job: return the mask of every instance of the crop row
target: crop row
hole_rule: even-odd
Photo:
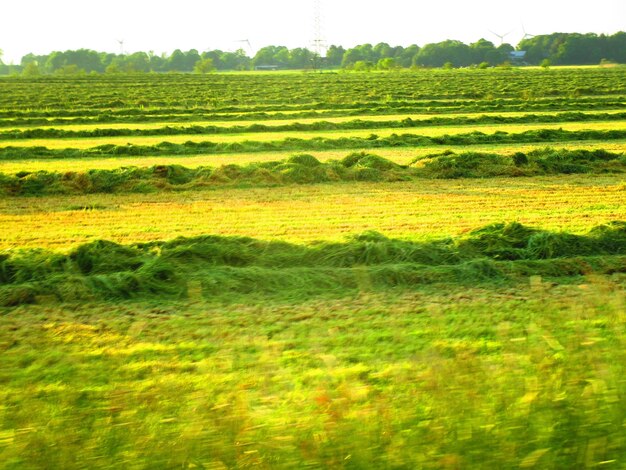
[[[487,134],[478,131],[462,134],[427,136],[415,134],[391,135],[384,137],[379,137],[373,134],[366,138],[356,137],[346,137],[332,138],[318,137],[310,139],[288,138],[277,141],[243,141],[221,142],[200,141],[196,142],[188,141],[180,144],[165,142],[161,142],[155,145],[119,145],[107,144],[85,149],[68,148],[62,149],[50,149],[45,147],[11,146],[0,148],[0,160],[78,158],[125,156],[190,155],[241,152],[326,150],[331,149],[371,149],[389,147],[411,147],[445,145],[461,145],[527,143],[533,142],[548,143],[571,141],[601,140],[606,141],[626,138],[626,130],[592,130],[570,131],[559,129],[540,129],[514,133],[498,132]]]
[[[278,288],[316,293],[325,292],[331,286],[345,290],[357,288],[359,275],[366,275],[371,284],[381,287],[408,287],[425,283],[446,281],[469,282],[501,280],[507,277],[535,275],[563,277],[583,274],[624,272],[626,256],[626,222],[615,222],[592,229],[586,236],[563,233],[557,234],[531,228],[516,223],[491,225],[454,240],[449,239],[427,242],[412,242],[389,239],[375,232],[364,233],[345,243],[324,243],[309,247],[278,242],[264,242],[248,238],[227,238],[210,236],[127,246],[99,240],[76,248],[66,255],[36,250],[0,254],[0,307],[35,302],[38,294],[54,295],[62,301],[93,299],[123,299],[141,296],[185,296],[188,291],[188,281],[200,278],[204,296],[257,292],[270,294]]]
[[[59,110],[80,108],[95,109],[134,107],[180,107],[184,108],[264,105],[283,107],[287,95],[290,103],[311,105],[320,103],[333,104],[348,104],[356,101],[371,102],[411,102],[436,99],[462,99],[491,100],[495,98],[523,98],[625,95],[626,91],[626,72],[622,69],[597,69],[538,70],[522,70],[422,71],[402,73],[296,74],[218,74],[206,76],[177,74],[118,77],[103,76],[72,78],[48,77],[33,79],[0,79],[0,109],[12,110],[47,109]]]
[[[0,127],[10,127],[71,124],[172,122],[223,121],[259,121],[295,119],[371,116],[424,114],[437,115],[442,114],[526,112],[549,112],[607,110],[622,110],[626,108],[626,97],[612,97],[608,99],[590,98],[570,99],[504,100],[477,101],[473,100],[453,100],[420,102],[356,103],[343,106],[332,104],[327,105],[297,106],[288,105],[282,106],[231,107],[218,109],[202,108],[158,108],[86,109],[78,109],[67,111],[0,111]]]
[[[516,152],[512,157],[486,153],[467,152],[456,154],[450,151],[417,159],[414,166],[401,166],[381,157],[365,153],[353,153],[341,160],[322,163],[314,157],[306,154],[293,156],[284,161],[265,162],[242,166],[231,164],[215,168],[206,167],[188,168],[178,165],[162,165],[145,168],[122,168],[115,170],[89,170],[85,172],[20,172],[14,175],[0,174],[0,194],[39,196],[54,194],[131,192],[154,192],[160,190],[207,188],[227,185],[246,186],[272,186],[284,184],[307,184],[340,181],[399,181],[414,178],[477,178],[505,176],[530,176],[584,173],[626,173],[626,156],[599,150],[591,151],[583,150],[571,151],[546,148],[528,153]]]
[[[356,120],[340,122],[319,121],[308,123],[293,122],[286,124],[279,124],[269,125],[257,123],[244,126],[240,125],[230,126],[201,125],[139,129],[121,128],[100,128],[89,130],[68,130],[60,128],[37,128],[21,130],[0,131],[0,140],[6,140],[60,138],[74,138],[83,137],[87,138],[129,136],[153,136],[231,134],[271,132],[310,131],[325,131],[363,129],[414,128],[437,126],[498,124],[543,123],[618,121],[626,120],[626,112],[620,113],[563,113],[538,115],[508,116],[481,115],[474,117],[456,117],[452,118],[436,117],[415,120],[408,117],[404,119],[395,121]]]

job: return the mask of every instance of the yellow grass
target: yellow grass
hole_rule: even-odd
[[[487,116],[520,117],[528,115],[551,116],[559,113],[555,111],[525,112],[506,112],[459,113],[439,113],[435,112],[415,114],[373,115],[354,115],[338,117],[324,117],[300,118],[273,120],[265,120],[257,118],[241,119],[230,121],[202,120],[187,122],[179,122],[166,120],[155,122],[121,122],[82,124],[72,124],[72,119],[68,118],[67,123],[60,124],[6,127],[0,128],[0,131],[23,130],[34,128],[45,129],[60,129],[78,131],[100,129],[135,129],[139,130],[160,128],[168,126],[173,127],[214,126],[226,128],[237,126],[247,126],[253,124],[263,124],[269,126],[276,126],[297,123],[307,124],[322,121],[337,123],[349,122],[354,120],[383,122],[398,121],[408,118],[415,120],[430,119],[434,117],[440,117],[448,119]],[[582,113],[587,115],[602,114],[614,114],[624,112],[623,110],[595,110]]]
[[[342,159],[352,152],[364,150],[376,154],[402,165],[407,164],[416,158],[450,149],[456,152],[472,151],[505,154],[512,154],[516,152],[526,152],[546,147],[546,143],[528,143],[526,144],[498,144],[463,146],[444,146],[410,147],[348,150],[344,149],[323,151],[287,152],[283,151],[250,153],[232,153],[211,155],[140,157],[128,157],[81,159],[0,160],[0,172],[10,174],[25,171],[31,172],[43,170],[60,172],[69,171],[85,171],[91,169],[114,169],[131,166],[143,167],[178,164],[191,168],[202,166],[218,166],[228,164],[244,165],[257,162],[279,161],[297,153],[309,153],[321,161]],[[626,152],[626,140],[606,141],[560,142],[551,145],[558,149],[565,148],[570,150],[581,149],[591,150],[600,149],[618,153]]]
[[[626,129],[626,121],[608,121],[600,122],[538,124],[496,125],[441,126],[421,128],[395,128],[356,130],[277,132],[245,133],[206,135],[138,136],[87,138],[33,139],[0,141],[0,148],[10,146],[26,147],[31,146],[43,146],[53,149],[73,148],[84,149],[106,144],[121,145],[129,144],[151,146],[165,141],[173,143],[183,143],[188,141],[201,142],[231,143],[246,141],[257,141],[261,142],[278,141],[288,138],[308,139],[321,138],[337,139],[342,138],[364,138],[374,134],[385,137],[395,134],[411,134],[435,137],[433,136],[452,135],[477,131],[487,134],[491,134],[497,132],[520,133],[525,131],[541,129],[561,129],[569,131],[592,130],[621,130]]]
[[[0,248],[35,246],[63,249],[95,239],[106,239],[127,243],[205,234],[237,235],[302,242],[318,239],[340,240],[349,235],[367,230],[377,230],[389,236],[416,239],[454,235],[494,222],[515,221],[545,229],[583,232],[596,225],[623,218],[626,205],[626,184],[622,175],[595,176],[568,176],[507,179],[503,178],[444,181],[423,180],[401,183],[358,183],[247,189],[228,189],[143,195],[94,195],[35,198],[5,198],[0,203]],[[96,210],[85,210],[81,207],[96,207]]]

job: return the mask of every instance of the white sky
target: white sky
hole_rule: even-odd
[[[233,51],[245,45],[237,40],[249,39],[254,50],[267,45],[284,45],[288,47],[311,47],[315,34],[313,0],[149,0],[6,0],[0,4],[0,49],[4,51],[3,61],[18,63],[25,53],[45,54],[55,50],[87,48],[99,51],[120,52],[120,46],[115,39],[124,39],[124,52],[149,51],[170,53],[175,49],[218,49]],[[553,32],[590,32],[611,34],[626,29],[626,0],[441,0],[319,0],[321,4],[322,35],[328,45],[335,44],[348,48],[358,44],[386,42],[393,46],[422,45],[447,39],[457,39],[470,44],[483,36],[497,45],[501,42],[490,30],[500,34],[509,33],[504,40],[516,46],[523,35],[522,23],[529,34],[545,34]]]

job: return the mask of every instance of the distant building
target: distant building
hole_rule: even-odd
[[[256,67],[255,65],[255,70],[268,71],[273,71],[278,70],[279,67],[275,65],[257,65]]]
[[[509,61],[517,63],[521,63],[525,61],[526,51],[512,51],[510,52],[509,53]]]

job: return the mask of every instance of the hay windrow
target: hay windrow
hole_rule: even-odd
[[[181,165],[158,165],[150,167],[123,167],[113,170],[93,169],[82,172],[20,172],[12,175],[0,173],[0,193],[9,196],[40,196],[56,194],[152,192],[163,190],[178,190],[197,189],[215,186],[265,186],[324,183],[334,181],[400,181],[415,178],[433,178],[440,179],[506,177],[585,173],[626,173],[626,159],[625,155],[601,150],[573,150],[545,148],[525,153],[520,152],[510,155],[480,152],[469,152],[455,153],[450,151],[429,155],[413,160],[410,165],[402,166],[380,156],[364,151],[351,153],[341,160],[320,161],[312,154],[296,154],[284,160],[243,165],[230,164],[217,167],[202,166],[195,168],[188,168]]]
[[[207,236],[125,246],[102,240],[79,246],[66,255],[42,250],[20,250],[4,252],[0,257],[0,305],[9,306],[35,302],[38,295],[52,295],[62,302],[88,299],[177,298],[186,296],[189,281],[200,281],[205,297],[226,299],[233,294],[304,296],[355,292],[365,279],[374,288],[402,287],[411,289],[425,283],[453,281],[462,284],[481,282],[512,282],[531,275],[566,277],[594,273],[626,272],[626,222],[617,221],[593,228],[587,235],[549,232],[514,223],[489,225],[458,238],[419,242],[391,239],[375,232],[368,232],[341,243],[320,242],[309,246],[257,240],[252,238]]]

